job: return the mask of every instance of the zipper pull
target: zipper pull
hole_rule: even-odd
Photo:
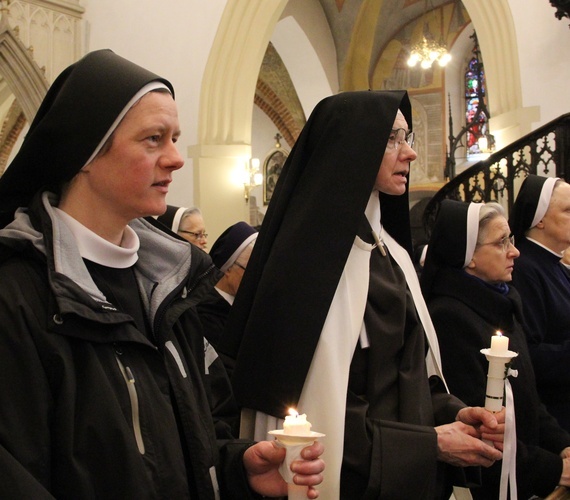
[[[135,384],[135,380],[131,370],[128,366],[125,366],[126,377],[129,383]]]
[[[382,256],[387,256],[386,250],[383,241],[382,241],[374,230],[372,230],[372,235],[376,243],[375,247],[376,246],[377,246]]]

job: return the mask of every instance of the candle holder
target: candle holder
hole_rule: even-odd
[[[487,377],[487,382],[485,404],[485,409],[494,413],[500,412],[503,405],[505,382],[508,370],[507,365],[512,359],[518,356],[516,352],[507,350],[499,353],[493,351],[492,349],[487,348],[480,351],[487,359],[489,363],[489,367]]]
[[[288,500],[303,500],[307,499],[307,493],[308,487],[303,485],[296,485],[293,481],[294,474],[291,470],[290,466],[294,460],[301,459],[300,455],[303,448],[310,445],[318,439],[326,435],[321,433],[312,431],[302,434],[296,434],[286,433],[282,430],[277,430],[269,431],[270,435],[274,436],[278,443],[286,449],[286,455],[285,459],[279,468],[279,472],[288,485]]]

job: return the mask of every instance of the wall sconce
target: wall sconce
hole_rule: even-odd
[[[244,197],[246,202],[249,202],[250,191],[254,188],[261,185],[263,181],[263,175],[260,170],[260,162],[259,158],[252,158],[246,162],[244,176]]]

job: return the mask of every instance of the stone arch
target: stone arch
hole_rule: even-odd
[[[10,27],[4,14],[0,20],[0,73],[4,78],[19,103],[28,122],[32,121],[47,91],[49,85],[42,71],[35,62],[31,55]]]
[[[522,90],[517,42],[514,24],[509,5],[507,0],[496,0],[492,2],[481,2],[477,0],[462,0],[474,25],[485,64],[485,69],[489,100],[489,110],[491,114],[491,129],[498,134],[499,145],[508,143],[531,131],[532,122],[539,119],[537,107],[523,108],[522,101]]]
[[[220,225],[211,229],[214,234],[235,221],[236,214],[248,214],[243,205],[243,189],[223,180],[235,174],[239,157],[244,161],[251,155],[251,127],[255,88],[260,65],[271,35],[288,0],[269,2],[265,0],[235,0],[226,4],[206,67],[201,89],[198,132],[199,144],[188,149],[194,165],[194,200],[202,206],[210,204],[209,214],[213,214]],[[509,129],[509,133],[520,136],[530,130],[531,122],[535,120],[536,109],[523,109],[517,45],[513,20],[507,0],[496,0],[492,2],[481,2],[477,0],[462,0],[476,28],[481,49],[484,54],[490,100],[491,124],[493,130]],[[221,198],[229,201],[220,203]]]

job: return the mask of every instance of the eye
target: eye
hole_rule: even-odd
[[[161,137],[160,135],[156,134],[157,135],[152,135],[147,138],[150,142],[159,142]]]

